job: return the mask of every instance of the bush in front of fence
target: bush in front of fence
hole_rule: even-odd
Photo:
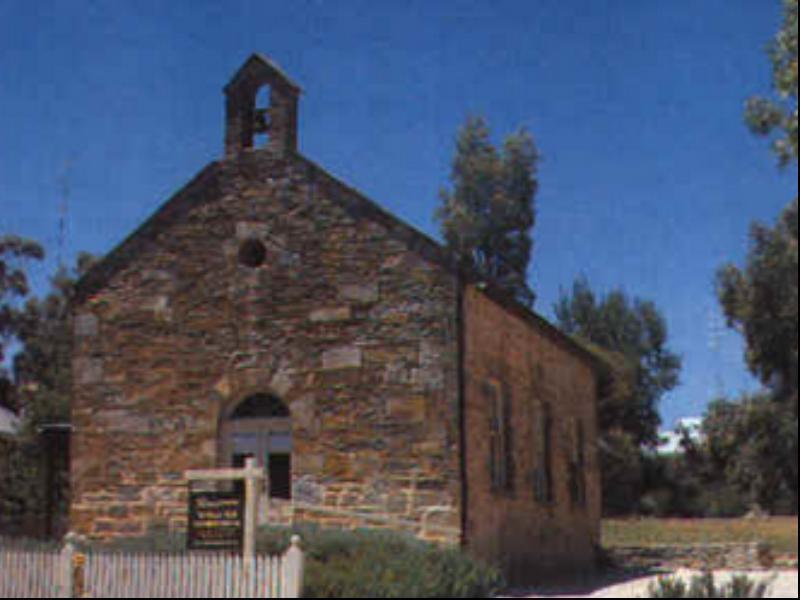
[[[443,548],[417,540],[409,536],[388,531],[367,530],[345,531],[306,526],[293,529],[262,528],[259,533],[259,550],[277,554],[284,551],[292,534],[297,533],[301,536],[306,557],[305,587],[304,598],[472,598],[491,597],[503,587],[503,580],[498,570],[473,560],[457,550]]]

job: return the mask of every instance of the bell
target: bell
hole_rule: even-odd
[[[263,134],[269,132],[271,120],[268,107],[263,109],[257,109],[255,112],[253,129],[255,134]]]

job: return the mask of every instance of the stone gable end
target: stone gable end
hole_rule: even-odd
[[[181,217],[166,224],[77,307],[73,451],[74,525],[84,533],[102,537],[140,532],[155,523],[181,528],[185,522],[185,487],[181,475],[187,469],[229,465],[220,424],[234,406],[253,393],[276,393],[292,411],[292,475],[296,502],[379,513],[420,523],[431,506],[446,515],[437,519],[457,530],[459,498],[456,399],[456,280],[452,274],[422,257],[375,220],[359,215],[339,202],[350,191],[329,178],[317,177],[304,160],[278,159],[268,152],[256,152],[218,166],[208,189],[195,190],[197,204],[184,197]],[[241,255],[246,244],[253,244],[259,261],[248,265]]]

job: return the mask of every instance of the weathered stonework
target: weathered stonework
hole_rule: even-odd
[[[597,467],[593,454],[588,464],[589,500],[583,512],[561,505],[543,511],[535,505],[522,477],[516,498],[487,496],[484,418],[478,387],[483,376],[504,376],[523,412],[532,396],[529,367],[534,363],[546,369],[548,386],[542,393],[554,395],[558,419],[577,414],[586,420],[588,444],[595,436],[594,374],[590,362],[567,339],[526,310],[490,297],[450,264],[440,247],[298,154],[294,145],[297,88],[279,80],[282,74],[252,58],[228,88],[227,159],[211,164],[80,282],[75,310],[71,527],[96,539],[136,535],[157,524],[180,530],[186,527],[187,491],[184,471],[232,465],[230,422],[239,406],[255,393],[276,396],[288,410],[286,435],[291,438],[291,500],[272,499],[264,503],[263,516],[275,522],[315,521],[326,525],[388,527],[446,544],[464,543],[476,553],[518,569],[525,561],[583,567],[589,563],[599,527]],[[265,148],[255,149],[246,141],[248,111],[237,104],[248,100],[263,77],[273,87],[272,138]],[[514,448],[522,475],[533,431],[520,427]]]
[[[362,349],[356,346],[347,346],[329,349],[322,352],[322,368],[325,370],[334,370],[350,368],[360,368],[362,365]]]
[[[219,454],[218,422],[225,410],[255,391],[275,393],[285,401],[293,416],[293,474],[298,502],[425,522],[446,521],[458,540],[459,471],[456,408],[456,281],[452,274],[424,263],[382,226],[343,208],[335,199],[349,191],[302,160],[280,161],[267,151],[259,151],[217,165],[202,194],[193,195],[179,221],[164,229],[102,288],[88,296],[79,310],[95,319],[104,333],[100,336],[76,335],[74,419],[73,524],[80,532],[104,538],[129,533],[155,521],[179,528],[185,523],[185,490],[181,475],[187,469],[227,465],[228,457]],[[225,248],[253,235],[268,235],[275,230],[282,231],[281,249],[297,261],[270,260],[258,269],[243,268]],[[413,510],[390,499],[408,496],[414,478],[436,492],[417,493]],[[391,256],[398,257],[396,268],[384,265]]]

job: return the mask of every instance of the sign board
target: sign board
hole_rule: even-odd
[[[256,548],[257,512],[259,503],[260,489],[265,477],[254,458],[247,457],[244,469],[225,469],[193,470],[184,473],[189,485],[190,518],[189,523],[189,548],[210,550],[217,549],[228,549],[241,552],[244,558],[250,561],[255,560]],[[192,483],[196,481],[211,481],[244,482],[244,494],[205,492],[193,494]]]
[[[188,548],[192,550],[223,551],[241,552],[243,548],[245,513],[244,495],[240,492],[190,492],[189,501]]]

